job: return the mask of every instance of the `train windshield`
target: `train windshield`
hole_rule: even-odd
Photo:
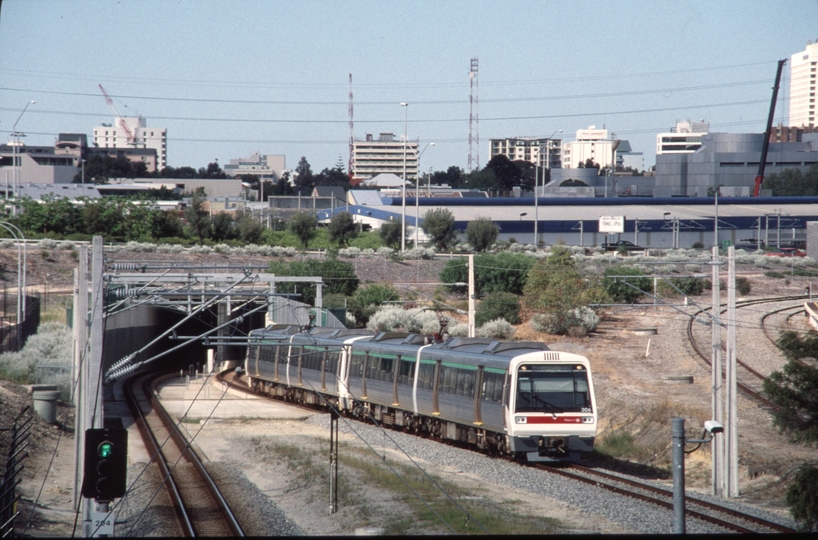
[[[516,412],[546,412],[550,413],[571,412],[591,412],[591,403],[587,372],[583,365],[567,365],[539,364],[537,365],[521,365],[517,373]]]

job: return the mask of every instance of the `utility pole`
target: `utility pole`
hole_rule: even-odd
[[[85,379],[86,389],[84,393],[83,404],[85,408],[85,417],[83,429],[80,436],[84,437],[85,429],[103,428],[102,391],[102,349],[104,333],[103,305],[104,299],[103,280],[104,264],[102,236],[94,236],[92,246],[91,309],[90,350],[84,359],[86,377]],[[95,504],[91,498],[83,498],[83,536],[88,537],[93,533],[91,514],[97,508],[92,508]]]
[[[712,248],[711,268],[712,296],[712,318],[711,385],[711,406],[713,419],[724,426],[723,399],[723,374],[721,350],[720,288],[719,277],[720,271],[718,242]],[[724,497],[724,473],[723,469],[724,457],[724,445],[721,437],[713,442],[711,457],[711,483],[712,495]]]
[[[535,165],[535,175],[534,198],[535,213],[534,226],[534,241],[535,251],[538,251],[539,246],[538,223],[538,190],[537,192],[538,185],[539,169],[537,165]]]
[[[468,337],[475,337],[475,289],[474,266],[474,254],[468,254],[468,291],[469,297],[468,310]]]
[[[727,399],[725,432],[726,438],[726,485],[725,496],[732,498],[739,496],[738,476],[738,437],[737,430],[738,426],[737,411],[736,323],[735,258],[735,247],[731,245],[728,249],[728,278],[727,285],[728,289],[727,310],[727,364],[726,368],[727,380]]]

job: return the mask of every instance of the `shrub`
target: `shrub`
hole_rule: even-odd
[[[781,279],[787,277],[781,272],[775,271],[769,270],[771,271],[767,271],[763,274],[767,277]]]
[[[65,399],[70,391],[70,370],[72,363],[72,331],[64,324],[53,322],[41,323],[38,329],[38,333],[30,337],[23,348],[18,352],[0,354],[0,378],[6,379],[19,384],[32,384],[36,382],[55,383],[59,385]],[[37,370],[37,365],[44,366],[53,366],[49,369]]]
[[[736,290],[739,295],[745,296],[751,293],[752,288],[749,281],[746,277],[736,277]]]
[[[475,251],[480,252],[486,251],[496,240],[499,232],[499,228],[492,221],[489,217],[480,217],[469,222],[466,229],[466,234],[469,243],[473,246]]]
[[[395,289],[389,284],[374,284],[358,289],[348,303],[347,307],[349,312],[355,319],[357,326],[365,328],[370,318],[384,303],[399,300],[399,295]]]
[[[388,306],[380,309],[371,316],[367,325],[368,329],[378,332],[393,331],[400,331],[427,334],[433,334],[438,332],[440,327],[440,319],[444,319],[449,326],[454,320],[446,314],[437,314],[433,311],[417,308],[406,310],[399,307]]]
[[[519,299],[517,295],[505,292],[496,292],[490,294],[477,305],[475,317],[475,323],[478,327],[497,319],[503,319],[507,321],[511,324],[519,324],[520,320],[520,312]]]
[[[632,303],[642,296],[644,291],[650,291],[652,287],[652,279],[644,277],[644,272],[639,268],[627,266],[613,266],[605,269],[604,273],[604,277],[601,283],[605,291],[611,298],[614,302]],[[615,278],[610,276],[635,276],[632,278]]]
[[[583,330],[580,332],[574,331],[571,333],[577,337],[581,337],[588,333],[596,329],[599,323],[599,318],[591,308],[583,306],[572,310],[564,314],[560,313],[538,313],[531,318],[530,325],[535,331],[546,333],[559,335],[569,333],[570,329],[577,327]]]
[[[662,295],[670,297],[675,297],[680,294],[686,296],[695,296],[701,294],[705,290],[706,284],[705,280],[701,278],[684,277],[686,278],[673,278],[668,281],[660,281],[659,286],[659,291]]]
[[[405,251],[402,257],[405,260],[414,260],[418,259],[433,260],[436,253],[434,249],[419,247],[415,247]]]
[[[476,329],[476,336],[500,339],[508,339],[512,337],[516,330],[509,322],[501,318],[499,318],[488,322]]]

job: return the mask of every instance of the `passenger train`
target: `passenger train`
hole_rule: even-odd
[[[387,332],[377,333],[361,329],[312,328],[307,330],[295,325],[273,325],[251,331],[245,367],[251,387],[262,393],[301,404],[335,408],[341,414],[377,421],[384,426],[468,445],[489,453],[509,455],[521,461],[575,461],[593,448],[597,424],[597,410],[589,360],[576,354],[550,350],[544,343],[525,341],[501,341],[485,338],[449,338],[441,342],[420,334]]]

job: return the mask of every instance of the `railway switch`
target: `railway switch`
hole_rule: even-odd
[[[87,429],[85,433],[84,475],[82,487],[82,497],[93,498],[99,501],[111,501],[125,494],[127,485],[127,430],[122,428]]]

